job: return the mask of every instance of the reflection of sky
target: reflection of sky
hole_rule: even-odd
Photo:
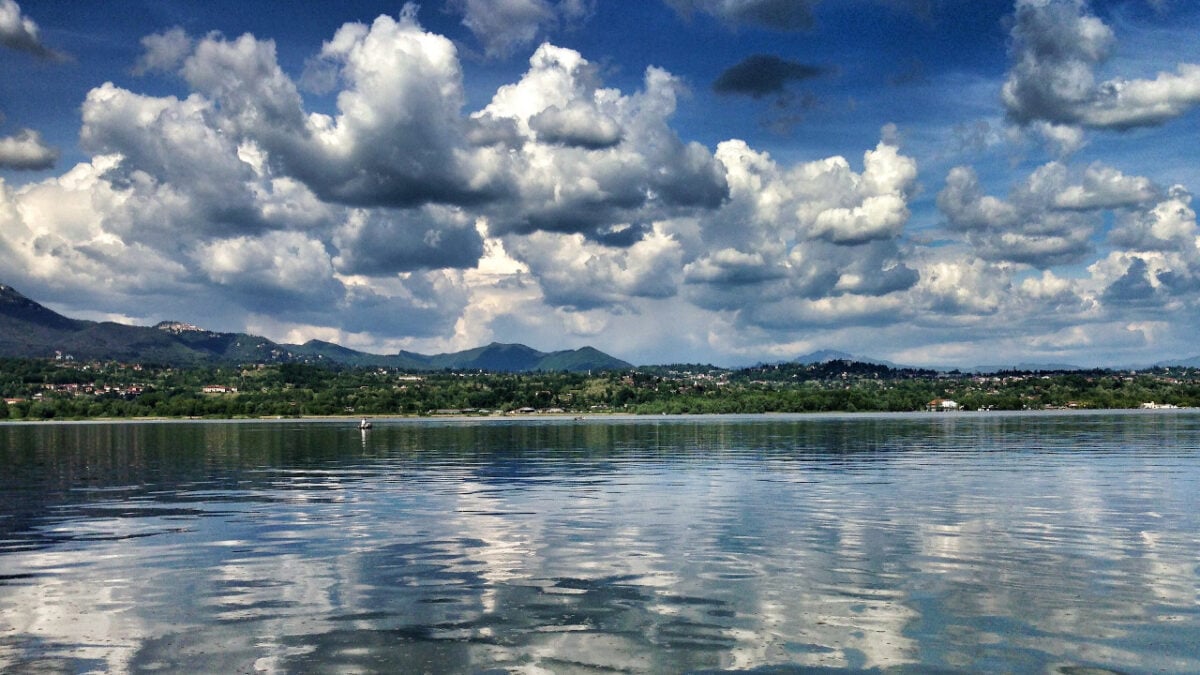
[[[1200,417],[1130,415],[1056,418],[874,417],[761,421],[514,425],[379,425],[366,441],[333,425],[168,425],[70,434],[83,445],[57,449],[28,435],[62,431],[0,428],[0,449],[15,471],[6,480],[43,481],[35,516],[7,497],[0,515],[0,670],[59,663],[66,670],[178,669],[292,671],[314,664],[381,671],[412,663],[446,671],[500,667],[549,673],[591,666],[653,672],[791,664],[862,669],[917,664],[980,670],[1042,670],[1054,663],[1187,673],[1200,670],[1197,571]]]

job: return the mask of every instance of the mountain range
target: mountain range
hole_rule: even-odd
[[[9,286],[0,284],[0,356],[38,358],[70,355],[77,359],[141,362],[183,366],[234,363],[305,363],[371,367],[390,367],[417,371],[450,370],[484,370],[494,372],[568,371],[577,372],[632,369],[633,365],[590,347],[545,353],[521,344],[495,343],[459,352],[428,355],[405,351],[387,355],[358,351],[325,341],[312,340],[300,345],[273,342],[267,338],[244,333],[213,332],[183,322],[165,321],[151,327],[74,319],[63,316],[30,299]],[[834,350],[822,350],[796,357],[793,363],[814,364],[840,360],[902,368],[907,367],[885,361]],[[1024,363],[1006,366],[977,366],[964,371],[986,373],[1002,370],[1027,371],[1065,371],[1081,369],[1073,365]],[[1154,366],[1200,367],[1200,356],[1158,361]],[[1117,370],[1140,370],[1151,366],[1119,366]]]
[[[314,363],[351,366],[390,367],[418,371],[450,369],[507,372],[559,371],[577,372],[630,369],[633,365],[590,347],[545,353],[521,344],[493,344],[460,352],[429,355],[403,351],[389,355],[366,353],[315,339],[300,345],[278,343],[257,335],[209,331],[183,322],[165,321],[151,327],[67,318],[41,305],[8,286],[0,285],[0,356],[34,358],[70,356],[76,359],[132,361],[183,366],[231,363]]]

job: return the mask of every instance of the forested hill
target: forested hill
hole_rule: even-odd
[[[424,371],[449,369],[506,372],[563,371],[578,372],[630,369],[631,364],[589,347],[545,353],[524,345],[494,343],[468,351],[431,355],[408,352],[386,355],[361,352],[317,339],[301,345],[275,343],[267,338],[243,333],[214,332],[179,321],[164,321],[152,327],[73,319],[54,312],[8,286],[0,285],[0,357],[21,358],[68,358],[78,360],[120,361],[180,366],[235,364],[305,363],[339,366],[387,367]]]

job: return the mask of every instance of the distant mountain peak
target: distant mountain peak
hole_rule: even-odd
[[[8,302],[20,302],[18,301],[33,302],[10,286],[0,284],[0,300]]]
[[[176,320],[163,321],[153,326],[132,326],[67,318],[25,297],[10,286],[0,284],[0,356],[47,357],[59,350],[83,358],[187,364],[208,363],[248,363],[313,362],[374,367],[391,367],[415,370],[462,369],[498,372],[619,370],[629,368],[629,364],[590,347],[546,353],[519,343],[493,342],[485,346],[459,352],[429,356],[406,352],[391,355],[371,354],[315,338],[302,345],[278,344],[264,337],[238,333],[213,332],[192,324]]]
[[[812,352],[796,358],[793,362],[803,365],[818,365],[834,361],[843,361],[885,366],[891,368],[899,368],[903,367],[889,361],[860,356],[837,350],[825,349]]]
[[[71,330],[78,329],[82,323],[61,315],[30,299],[23,295],[11,286],[0,285],[0,315],[6,316],[19,321],[28,322],[40,327],[58,330]]]
[[[818,364],[833,361],[842,360],[849,361],[858,360],[856,357],[848,353],[836,350],[826,349],[811,352],[807,354],[797,357],[794,361],[801,364]]]

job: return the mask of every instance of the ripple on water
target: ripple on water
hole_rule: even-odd
[[[380,423],[367,444],[333,424],[204,425],[163,447],[152,424],[87,441],[93,448],[37,446],[39,472],[24,471],[0,506],[0,669],[88,671],[439,671],[662,672],[837,668],[853,671],[1200,672],[1197,550],[1200,527],[1200,416],[1101,415],[964,417],[890,416],[654,420],[585,425]],[[5,450],[28,467],[31,444]]]

